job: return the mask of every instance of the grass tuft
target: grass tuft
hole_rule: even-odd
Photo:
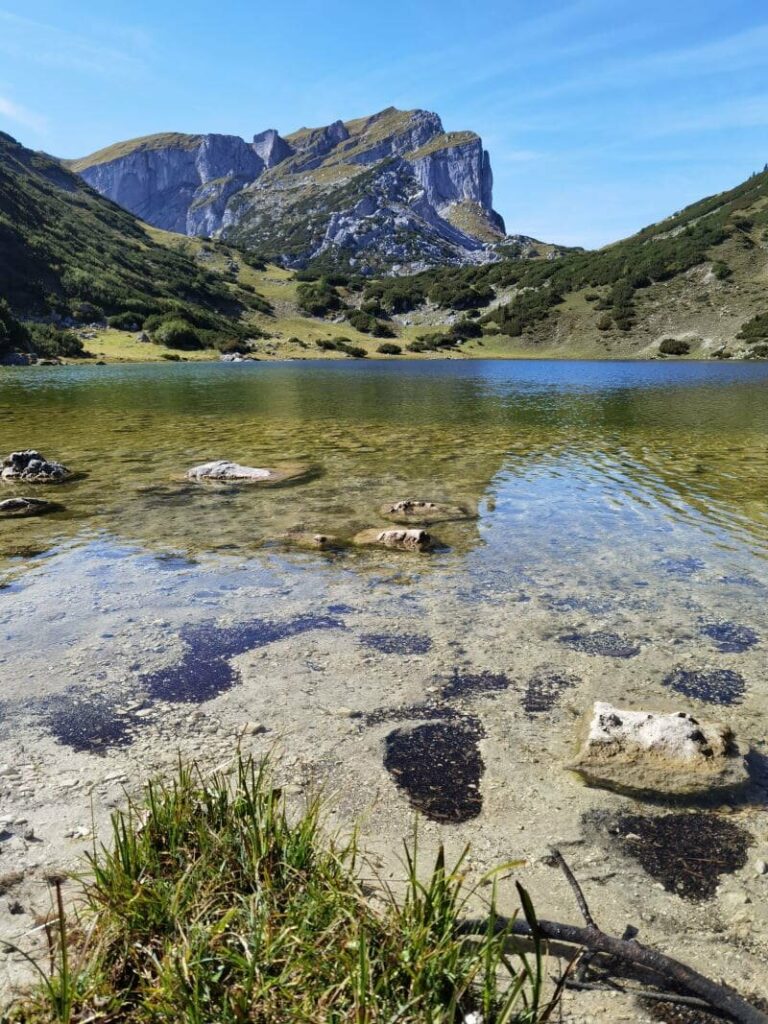
[[[340,844],[329,841],[322,832],[318,802],[291,818],[264,765],[241,757],[233,775],[203,776],[197,768],[181,766],[172,783],[149,785],[143,802],[113,816],[112,845],[93,855],[85,888],[86,918],[68,932],[60,907],[58,970],[12,1010],[8,1020],[30,1024],[44,1021],[219,1024],[288,1022],[370,1024],[457,1024],[470,1018],[488,1024],[543,1022],[552,1010],[541,999],[543,972],[539,948],[530,962],[522,952],[509,957],[509,933],[495,933],[495,911],[491,904],[487,934],[471,942],[456,935],[456,924],[474,891],[464,884],[462,863],[447,867],[442,849],[427,880],[420,879],[415,841],[406,851],[406,892],[398,899],[384,886],[373,899],[358,878],[359,855],[354,839]]]

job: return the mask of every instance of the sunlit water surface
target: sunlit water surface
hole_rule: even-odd
[[[515,655],[569,666],[569,645],[557,637],[598,631],[619,637],[617,650],[598,652],[600,659],[622,659],[621,645],[663,653],[647,666],[655,687],[665,668],[702,654],[708,667],[740,671],[753,698],[759,693],[768,573],[768,367],[748,364],[429,362],[419,363],[323,363],[77,367],[0,371],[0,450],[35,447],[83,474],[64,486],[34,491],[65,503],[66,511],[42,518],[0,522],[0,660],[7,714],[49,692],[88,683],[88,678],[138,679],[143,641],[158,620],[175,635],[197,623],[357,613],[347,628],[426,635],[443,656],[475,634],[485,636],[482,668],[515,670]],[[379,506],[408,496],[468,504],[477,518],[433,528],[447,549],[429,557],[369,550],[333,554],[285,550],[279,538],[294,527],[346,536],[380,523]],[[310,482],[278,489],[190,486],[182,480],[186,468],[218,457],[256,466],[305,461],[318,469]],[[726,650],[713,627],[753,639],[740,651]]]

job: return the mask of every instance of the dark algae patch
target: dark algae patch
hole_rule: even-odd
[[[381,653],[388,654],[413,655],[425,654],[429,652],[432,646],[431,638],[425,635],[411,634],[362,634],[359,639],[362,644]]]
[[[701,634],[712,640],[716,648],[723,653],[741,653],[751,648],[759,642],[759,636],[752,628],[734,623],[723,622],[706,624],[701,627]]]
[[[547,669],[541,669],[530,678],[522,695],[521,702],[524,711],[530,716],[547,712],[558,704],[562,695],[565,691],[578,685],[581,681],[577,676]]]
[[[446,720],[451,721],[462,720],[466,717],[451,707],[432,704],[424,703],[407,705],[391,708],[381,708],[369,713],[357,713],[352,716],[361,719],[366,726],[373,726],[387,722],[402,721],[435,720]]]
[[[678,668],[667,675],[663,681],[664,685],[690,698],[714,704],[729,705],[741,703],[746,689],[745,679],[738,672],[727,669],[703,670],[693,670]]]
[[[239,680],[239,672],[227,660],[249,651],[314,630],[339,629],[344,628],[344,623],[335,617],[307,614],[286,621],[252,620],[246,623],[225,627],[210,623],[188,627],[181,632],[181,638],[186,647],[186,653],[179,663],[142,676],[141,682],[152,698],[176,702],[202,703],[233,687]]]
[[[699,558],[692,556],[677,558],[669,557],[661,559],[657,565],[671,575],[683,578],[687,578],[705,569],[705,563]]]
[[[71,692],[52,698],[44,706],[45,727],[59,742],[79,752],[99,753],[111,748],[129,746],[133,741],[133,729],[140,725],[141,720],[130,713],[117,709],[114,700],[104,696],[76,695]]]
[[[448,683],[442,687],[442,697],[447,700],[480,694],[485,694],[497,692],[507,689],[510,685],[510,679],[505,675],[488,672],[472,673],[465,673],[455,669]]]
[[[576,631],[559,637],[559,642],[570,649],[578,652],[622,659],[629,659],[639,654],[641,648],[637,643],[610,631],[603,631],[587,632]]]
[[[704,901],[714,897],[721,875],[734,873],[746,864],[751,837],[743,828],[717,815],[696,812],[667,814],[663,816],[622,815],[617,820],[615,830],[624,851],[638,861],[644,870],[663,885],[664,889],[690,901]]]
[[[384,764],[399,788],[405,792],[412,807],[433,821],[444,823],[460,823],[477,817],[482,811],[481,779],[485,768],[477,742],[485,736],[480,721],[464,716],[459,722],[431,722],[408,729],[396,729],[386,737]]]

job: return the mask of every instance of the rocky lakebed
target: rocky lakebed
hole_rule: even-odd
[[[398,461],[409,448],[400,424],[381,446],[363,429],[328,453],[296,438],[274,408],[262,443],[222,445],[223,425],[193,424],[186,438],[132,463],[129,445],[109,459],[126,467],[119,495],[81,436],[28,431],[31,448],[6,459],[0,515],[0,937],[45,960],[51,877],[84,870],[87,853],[109,838],[109,816],[152,777],[170,777],[179,758],[225,770],[238,751],[270,758],[276,778],[295,806],[321,794],[329,833],[358,827],[369,873],[396,887],[403,875],[402,842],[417,831],[425,870],[441,842],[455,860],[469,843],[469,880],[509,863],[496,879],[502,912],[516,909],[515,878],[527,887],[541,917],[580,924],[579,910],[551,851],[558,847],[574,872],[602,929],[620,937],[631,926],[640,940],[757,1000],[768,1000],[768,747],[765,724],[768,563],[759,501],[738,472],[714,443],[698,445],[708,484],[655,434],[654,451],[629,442],[607,460],[583,443],[568,450],[560,433],[536,451],[531,431],[495,436],[461,450],[459,435],[420,445],[416,470]],[[703,1011],[637,1001],[624,994],[585,990],[566,993],[563,1021],[708,1021]],[[0,984],[7,995],[31,973],[19,951],[0,951]],[[491,377],[480,400],[496,404],[510,381]],[[476,370],[452,370],[462,390]],[[670,483],[675,464],[684,484]]]

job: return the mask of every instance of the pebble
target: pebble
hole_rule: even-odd
[[[768,871],[768,864],[764,859],[760,859],[755,862],[754,867],[755,871],[757,875],[765,875]]]
[[[263,733],[267,731],[265,726],[261,723],[257,721],[248,721],[243,726],[241,730],[242,735],[253,735]]]

